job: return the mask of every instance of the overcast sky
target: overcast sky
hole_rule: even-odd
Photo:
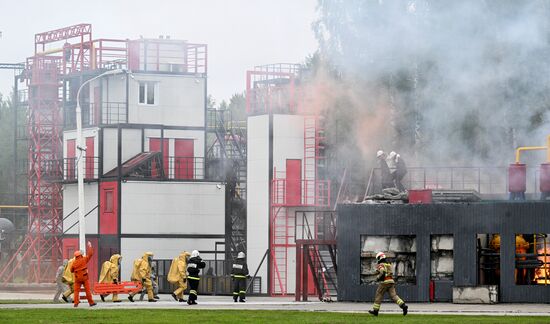
[[[0,0],[0,30],[2,34],[0,41],[0,63],[21,62],[34,52],[34,34],[80,23],[91,23],[93,27],[93,38],[105,38],[134,39],[139,37],[156,38],[160,35],[169,35],[174,39],[185,39],[191,42],[208,44],[209,77],[208,92],[219,102],[230,97],[233,93],[244,91],[245,83],[245,71],[257,65],[273,63],[291,63],[300,62],[318,47],[310,25],[315,18],[316,0],[196,0],[190,1],[96,0],[90,1],[50,0],[46,1]],[[0,93],[9,93],[13,84],[13,72],[0,69]]]

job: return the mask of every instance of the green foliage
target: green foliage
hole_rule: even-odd
[[[15,125],[14,124],[11,101],[4,97],[0,93],[0,169],[0,201],[2,198],[2,194],[9,193],[13,185],[13,170],[14,166],[13,155],[13,149],[14,141],[13,137]]]

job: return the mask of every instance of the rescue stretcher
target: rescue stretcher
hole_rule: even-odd
[[[128,281],[124,282],[120,282],[116,284],[114,283],[95,283],[93,287],[93,294],[98,295],[106,295],[115,293],[118,294],[127,294],[136,292],[140,292],[143,288],[141,282]]]

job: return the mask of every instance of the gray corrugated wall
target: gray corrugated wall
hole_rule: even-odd
[[[338,299],[342,301],[373,301],[376,285],[360,285],[360,271],[361,235],[417,235],[417,253],[416,258],[417,284],[412,286],[401,285],[397,287],[398,293],[403,299],[411,301],[429,301],[430,255],[430,234],[452,234],[454,239],[454,285],[459,286],[476,286],[477,277],[476,234],[501,233],[501,273],[500,302],[550,302],[550,286],[529,286],[515,285],[514,280],[515,258],[515,234],[550,233],[550,202],[483,202],[476,203],[413,205],[374,205],[352,204],[340,205],[338,209]]]

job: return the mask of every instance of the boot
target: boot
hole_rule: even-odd
[[[148,302],[157,302],[157,300],[155,299],[149,299]]]
[[[238,301],[238,297],[237,296],[233,296],[233,299],[235,303]]]
[[[241,298],[240,297],[239,302],[244,303],[246,302],[245,298]]]
[[[128,298],[131,302],[134,302],[133,296],[129,295]]]
[[[67,296],[66,298],[63,294],[62,297],[63,301],[66,301],[64,302],[69,303],[69,300],[67,298]]]
[[[105,303],[105,296],[104,295],[100,295],[100,297],[103,303],[104,301]]]
[[[401,307],[403,312],[403,316],[406,316],[408,312],[408,306],[406,304],[402,304]]]
[[[368,312],[373,315],[376,316],[378,316],[379,311],[377,310],[369,310]]]
[[[170,295],[172,296],[174,300],[178,301],[178,300],[177,296],[173,293]]]

